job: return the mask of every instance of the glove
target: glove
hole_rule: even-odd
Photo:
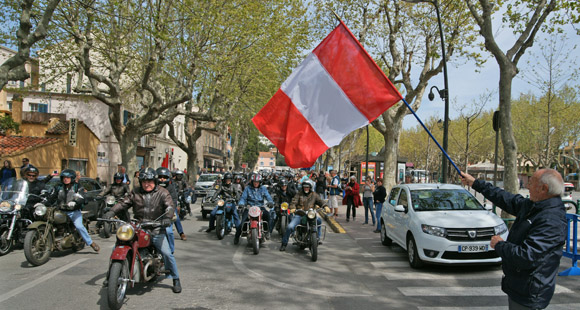
[[[115,212],[111,211],[106,212],[103,217],[103,218],[107,219],[111,219],[115,216]]]
[[[171,226],[172,222],[171,219],[167,218],[165,218],[161,220],[161,223],[162,227],[167,227]]]
[[[191,196],[187,196],[186,199],[186,203],[191,204]]]
[[[330,213],[330,208],[327,206],[324,207],[324,212],[326,213]]]
[[[68,202],[67,205],[67,209],[73,211],[71,210],[75,210],[76,206],[76,202],[72,201],[70,202]]]

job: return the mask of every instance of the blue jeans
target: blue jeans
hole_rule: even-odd
[[[373,203],[373,198],[371,197],[365,197],[364,199],[363,197],[363,202],[365,210],[365,224],[368,224],[368,216],[369,210],[371,215],[373,225],[375,225],[375,219]]]
[[[177,209],[176,207],[174,210],[176,217],[176,221],[174,223],[177,231],[180,236],[183,232],[183,228],[181,224],[181,223]]]
[[[238,227],[240,221],[236,206],[230,203],[230,204],[226,204],[226,208],[229,205],[231,206],[233,214],[233,218],[235,227]],[[215,222],[216,214],[218,209],[218,205],[211,211],[209,221],[209,228],[211,229],[215,229]]]
[[[74,225],[87,245],[90,246],[93,242],[90,236],[89,236],[88,232],[83,224],[83,220],[81,211],[79,210],[74,210],[76,211],[72,211],[66,212],[68,217],[73,221]]]
[[[175,248],[174,243],[175,245],[174,239],[175,241],[172,226],[168,226],[167,228],[166,226],[166,232],[169,245],[172,254],[173,253],[174,253]],[[183,233],[183,229],[180,222],[178,212],[177,214],[177,209],[173,209],[176,215],[176,219],[177,218],[175,223],[177,230],[179,234]]]
[[[269,212],[270,214],[270,218],[268,224],[269,228],[269,232],[272,233],[277,217],[276,213],[275,208],[271,208]]]
[[[282,245],[287,245],[289,240],[290,235],[295,231],[296,226],[298,226],[301,222],[302,216],[294,215],[292,219],[289,223],[287,227],[284,235],[282,239]],[[317,217],[317,228],[319,239],[321,235],[321,226],[322,222],[320,217]]]
[[[152,235],[152,241],[157,250],[162,254],[165,266],[165,269],[169,270],[171,275],[171,279],[179,279],[179,276],[177,268],[176,261],[173,255],[170,250],[166,234],[163,232],[157,235]]]
[[[377,202],[375,202],[376,214],[377,223],[377,227],[376,229],[380,231],[381,229],[381,215],[382,211],[383,203]]]

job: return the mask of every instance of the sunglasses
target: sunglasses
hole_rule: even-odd
[[[27,174],[27,177],[36,177],[36,175],[32,174]]]

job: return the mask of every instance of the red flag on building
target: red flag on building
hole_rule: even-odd
[[[311,167],[319,156],[329,148],[339,144],[349,133],[370,123],[402,98],[400,94],[342,21],[301,64],[297,67],[267,104],[251,119],[255,125],[279,150],[284,156],[287,164],[292,168]]]
[[[166,155],[161,165],[161,167],[168,168],[169,168],[169,155],[167,152]]]

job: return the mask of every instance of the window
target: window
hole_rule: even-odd
[[[433,211],[456,210],[484,210],[480,203],[468,192],[464,190],[453,190],[432,189],[428,190],[416,190],[411,192],[414,210],[419,211]]]
[[[400,190],[400,188],[393,188],[390,193],[388,200],[391,205],[396,205],[396,202],[397,196]]]
[[[271,157],[270,160],[274,161],[274,157]]]
[[[86,179],[81,179],[79,182],[79,183],[87,192],[94,191],[95,189],[95,184]]]
[[[36,112],[47,113],[48,111],[48,106],[47,104],[35,103],[30,103],[30,108],[31,112]]]
[[[264,162],[261,161],[260,164],[260,166],[264,166]]]
[[[396,204],[401,205],[407,210],[408,206],[408,202],[407,195],[408,197],[406,190],[402,189],[400,194],[399,196],[398,203]]]
[[[69,159],[68,162],[68,169],[73,169],[71,170],[79,171],[81,175],[86,175],[86,171],[87,165],[88,160],[84,159]]]
[[[126,125],[129,119],[133,117],[133,114],[130,112],[126,110],[124,110],[123,113],[123,125]]]
[[[66,93],[71,93],[72,87],[71,88],[72,84],[72,76],[71,74],[67,74],[66,91]]]
[[[270,162],[270,166],[274,166],[274,162]]]

